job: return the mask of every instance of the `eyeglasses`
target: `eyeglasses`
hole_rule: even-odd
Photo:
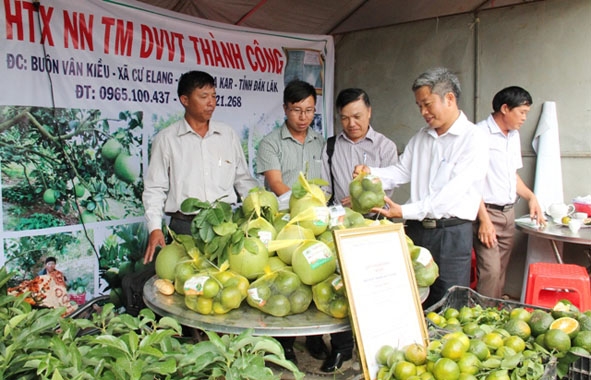
[[[300,115],[304,114],[303,115],[307,116],[312,115],[315,113],[315,109],[313,108],[304,109],[296,108],[289,108],[288,111],[294,114]]]

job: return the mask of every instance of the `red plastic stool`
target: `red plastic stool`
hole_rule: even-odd
[[[533,305],[551,308],[561,299],[566,299],[570,301],[582,311],[591,310],[591,286],[589,276],[585,268],[581,266],[572,264],[563,264],[539,262],[530,264],[526,289],[525,303]]]

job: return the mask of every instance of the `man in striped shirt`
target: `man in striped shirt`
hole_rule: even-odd
[[[322,176],[329,184],[328,192],[332,194],[331,203],[351,208],[351,202],[349,194],[349,185],[352,179],[353,170],[357,164],[363,164],[380,167],[386,167],[396,164],[398,160],[397,148],[394,142],[371,127],[370,122],[372,110],[368,94],[364,90],[357,88],[348,88],[339,93],[336,100],[336,107],[339,114],[342,127],[342,131],[334,137],[329,138],[323,149],[322,159],[323,163]],[[331,333],[331,354],[323,363],[321,370],[325,372],[334,372],[342,366],[343,362],[352,358],[353,343],[352,332]],[[386,194],[392,197],[392,191]],[[333,143],[329,139],[335,139]],[[332,144],[332,149],[328,145]]]

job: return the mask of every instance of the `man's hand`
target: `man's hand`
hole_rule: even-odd
[[[347,207],[351,208],[351,198],[352,197],[348,196],[340,200],[340,202],[343,207]]]
[[[356,165],[352,174],[353,178],[355,178],[360,174],[364,172],[369,174],[371,171],[369,167],[365,165]]]
[[[371,211],[372,212],[378,213],[388,218],[401,218],[403,217],[402,213],[402,209],[400,205],[395,203],[388,197],[384,195],[384,199],[388,208],[372,208]]]
[[[149,236],[148,244],[144,256],[144,265],[152,261],[157,246],[164,247],[165,245],[165,239],[162,230],[156,229],[151,232]]]
[[[544,215],[542,210],[537,200],[537,197],[533,196],[529,199],[528,203],[529,209],[529,215],[531,219],[531,220],[535,220],[540,227],[542,227],[546,225],[546,220],[543,215]]]
[[[480,221],[478,233],[478,238],[482,244],[488,248],[490,248],[497,244],[496,231],[492,222],[488,218],[488,222]]]

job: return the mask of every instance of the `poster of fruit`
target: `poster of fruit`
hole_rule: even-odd
[[[314,84],[319,90],[314,127],[328,136],[332,114],[334,51],[332,36],[271,33],[211,22],[156,8],[131,0],[124,3],[99,0],[37,2],[22,0],[6,0],[0,8],[0,37],[4,64],[0,66],[0,80],[5,90],[0,93],[0,264],[19,272],[18,279],[28,279],[36,275],[50,255],[57,257],[57,265],[72,282],[71,287],[93,297],[119,288],[121,276],[139,268],[147,238],[142,205],[143,177],[148,167],[151,142],[156,133],[182,118],[184,112],[177,95],[178,77],[189,70],[205,70],[213,76],[216,84],[216,107],[213,118],[232,126],[243,141],[244,152],[254,176],[256,171],[255,155],[259,140],[283,122],[282,96],[289,58],[284,49],[314,51],[322,62]]]

